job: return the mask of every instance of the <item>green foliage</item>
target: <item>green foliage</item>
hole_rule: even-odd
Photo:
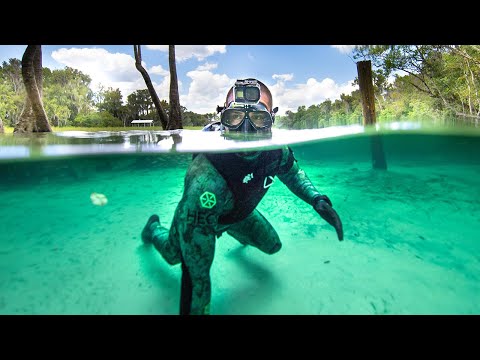
[[[386,76],[394,74],[398,77],[400,73],[407,74],[405,79],[412,85],[411,92],[420,99],[423,92],[434,99],[433,103],[429,102],[433,114],[440,114],[442,118],[447,113],[457,116],[469,117],[478,119],[480,114],[480,47],[476,45],[382,45],[380,46],[358,46],[354,52],[354,59],[370,59],[375,67],[382,70]]]
[[[154,104],[149,93],[148,89],[141,89],[143,90],[138,90],[128,95],[127,100],[127,106],[128,112],[132,119],[146,119],[155,109]]]
[[[0,117],[5,126],[11,126],[16,122],[20,115],[24,105],[25,97],[25,92],[21,72],[21,61],[17,59],[9,59],[9,62],[3,62],[0,68]]]
[[[203,126],[209,123],[211,118],[213,117],[213,114],[206,114],[202,115],[189,111],[183,111],[182,114],[182,121],[184,126]]]
[[[115,117],[110,113],[106,111],[101,112],[97,112],[86,114],[81,114],[76,117],[72,123],[73,126],[78,127],[84,127],[88,128],[95,127],[120,127],[124,125],[121,120]]]
[[[122,108],[123,104],[121,91],[118,89],[109,88],[106,90],[101,90],[99,95],[100,101],[96,104],[98,111],[103,112],[110,112],[113,116],[118,118],[122,112]]]
[[[277,116],[275,126],[278,128],[293,129],[316,128],[322,128],[330,126],[338,126],[359,123],[362,117],[362,110],[359,91],[354,91],[351,95],[341,94],[340,98],[333,102],[329,99],[317,105],[311,105],[308,109],[304,106],[300,106],[296,113],[287,110],[285,116]]]
[[[0,118],[3,122],[7,119],[8,115],[13,109],[14,108],[12,99],[13,95],[13,93],[8,85],[5,81],[1,81],[0,84]]]
[[[93,93],[90,87],[91,80],[89,76],[82,73],[78,70],[67,67],[64,69],[51,71],[47,68],[43,68],[44,81],[43,86],[43,102],[47,116],[52,124],[56,126],[71,124],[73,120],[78,114],[90,112],[93,107]]]
[[[478,120],[480,116],[480,46],[474,45],[375,45],[357,47],[353,54],[355,60],[371,60],[377,122],[408,121],[450,122],[460,118],[466,121]],[[94,93],[90,88],[91,78],[77,70],[67,67],[62,70],[43,69],[43,102],[49,120],[54,127],[80,126],[90,128],[94,127],[129,126],[132,119],[153,119],[156,126],[160,126],[160,120],[147,88],[129,94],[124,105],[120,90],[110,88]],[[339,99],[334,100],[327,99],[321,103],[308,106],[299,106],[296,111],[287,111],[284,116],[277,115],[274,126],[278,128],[293,129],[313,128],[362,123],[363,118],[360,91],[356,90],[349,94],[341,94]],[[7,129],[17,122],[25,103],[25,91],[21,75],[21,60],[11,59],[0,66],[0,118]],[[218,119],[218,114],[197,114],[181,106],[184,128],[200,128],[214,119]],[[167,101],[161,100],[162,107],[168,115],[171,107]]]

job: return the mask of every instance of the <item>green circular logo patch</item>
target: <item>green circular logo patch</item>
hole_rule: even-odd
[[[211,209],[212,207],[216,205],[216,199],[215,194],[207,191],[200,196],[200,202],[202,207],[205,208]]]

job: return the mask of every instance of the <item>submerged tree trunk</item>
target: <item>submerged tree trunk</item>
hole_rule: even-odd
[[[357,69],[360,91],[362,99],[363,113],[364,118],[363,123],[366,126],[371,126],[375,124],[376,120],[374,96],[372,75],[371,66],[371,61],[361,61],[357,63]],[[371,138],[372,165],[374,169],[380,169],[385,170],[387,169],[387,165],[383,148],[382,138],[377,134],[373,134]]]
[[[27,94],[25,107],[14,129],[14,133],[35,132],[52,132],[42,101],[43,87],[42,62],[42,56],[41,45],[28,45],[22,58],[22,76]]]
[[[183,129],[182,121],[182,117],[180,105],[178,86],[178,82],[176,69],[175,50],[175,45],[169,45],[169,58],[170,80],[170,90],[169,94],[170,106],[170,112],[169,117],[170,121],[168,130],[175,129]]]
[[[141,74],[145,82],[149,92],[158,114],[161,122],[162,128],[166,131],[169,127],[169,120],[167,115],[161,104],[157,94],[154,88],[148,73],[143,67],[141,63],[142,59],[141,54],[141,45],[134,45],[134,49],[135,63],[137,69]]]

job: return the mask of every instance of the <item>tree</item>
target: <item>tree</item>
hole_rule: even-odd
[[[22,110],[25,99],[25,93],[21,75],[21,62],[17,59],[10,59],[9,63],[3,62],[0,68],[0,133],[4,132],[3,125],[11,126],[16,122]]]
[[[374,46],[360,46],[355,49],[354,54],[355,60],[361,57],[371,60],[376,67],[383,69],[385,78],[399,70],[408,74],[412,86],[420,93],[424,93],[437,100],[436,105],[437,110],[446,110],[459,116],[466,116],[480,119],[480,85],[478,80],[480,73],[480,48],[476,45],[376,45]]]
[[[0,115],[0,134],[4,134],[5,132],[3,123],[2,118]],[[1,87],[0,89],[1,91]]]
[[[168,129],[168,124],[169,120],[167,115],[165,111],[161,105],[160,100],[154,88],[148,73],[142,66],[141,45],[134,45],[134,49],[135,63],[137,69],[141,74],[146,84],[151,97],[153,101],[161,122],[162,126],[164,130]]]
[[[68,67],[64,69],[51,71],[47,68],[43,68],[44,84],[44,105],[48,116],[51,121],[55,118],[64,123],[71,122],[78,114],[90,112],[93,108],[93,92],[90,88],[91,78],[87,75],[80,72],[79,70]]]
[[[100,112],[104,111],[108,111],[110,113],[115,117],[119,118],[122,110],[123,103],[122,96],[121,92],[119,88],[115,89],[110,87],[106,90],[102,90],[99,97],[102,99],[101,102],[97,103],[97,107]]]
[[[175,45],[169,45],[169,57],[170,79],[170,91],[169,95],[170,101],[170,110],[168,116],[161,104],[147,72],[143,67],[141,63],[141,45],[134,45],[134,51],[136,63],[136,67],[142,75],[145,81],[160,118],[164,130],[182,129],[182,113],[179,98],[177,72],[176,74]]]
[[[5,77],[9,79],[12,85],[14,93],[18,93],[24,89],[21,70],[22,63],[19,59],[10,58],[8,63],[4,61],[2,65],[2,69]]]
[[[42,59],[41,45],[28,45],[22,58],[22,75],[23,81],[27,94],[25,107],[14,129],[14,133],[33,132],[52,132],[42,101],[43,90]]]
[[[143,89],[141,90],[137,90],[129,95],[127,97],[127,103],[126,105],[130,116],[132,120],[135,119],[142,119],[146,117],[152,109],[156,109],[149,93],[147,89]]]
[[[51,70],[47,68],[43,68],[44,88],[43,104],[49,120],[54,126],[65,126],[72,123],[77,115],[87,113],[93,110],[93,92],[90,88],[91,78],[76,69],[67,67],[64,69]]]
[[[182,114],[180,104],[178,88],[178,82],[176,70],[175,51],[175,45],[169,45],[169,58],[170,80],[170,91],[169,96],[170,104],[169,125],[167,129],[169,130],[174,129],[182,129]]]

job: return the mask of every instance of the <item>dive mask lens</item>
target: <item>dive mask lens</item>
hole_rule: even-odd
[[[221,116],[221,123],[226,126],[231,128],[235,128],[241,125],[245,116],[245,112],[242,110],[226,109]]]
[[[266,111],[248,111],[247,113],[250,121],[253,126],[258,130],[262,129],[269,128],[271,127],[273,123],[272,118],[270,113]]]

